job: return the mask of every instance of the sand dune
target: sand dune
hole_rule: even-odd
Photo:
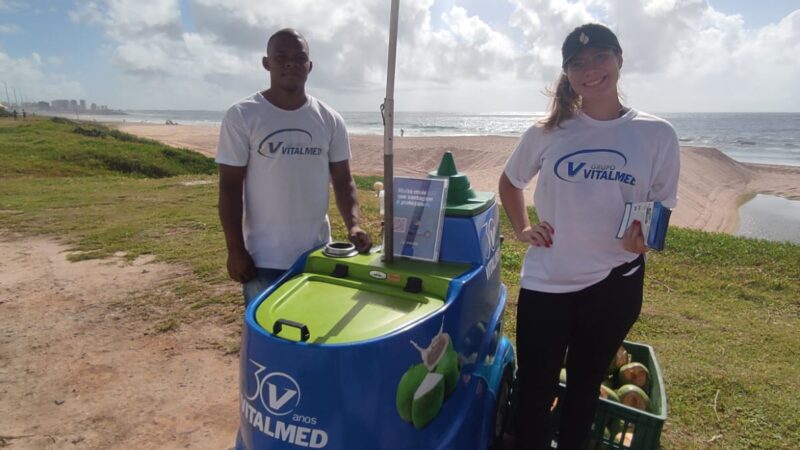
[[[678,226],[717,232],[734,233],[737,229],[739,220],[738,207],[758,193],[780,196],[800,201],[800,167],[739,163],[714,148],[682,147],[678,206],[674,212],[671,223]],[[517,137],[482,136],[478,137],[413,137],[395,138],[395,175],[422,176],[436,169],[443,153],[447,151],[453,152],[459,171],[467,174],[474,189],[481,191],[497,191],[497,181],[507,159],[516,145]],[[122,131],[160,141],[172,146],[188,148],[213,157],[219,132],[218,127],[204,126],[175,126],[140,124],[116,124]],[[365,175],[383,174],[383,136],[352,135],[351,140],[352,154],[351,167],[354,173]],[[526,190],[525,198],[532,202],[535,181]]]

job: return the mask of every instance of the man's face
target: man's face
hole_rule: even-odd
[[[262,63],[265,69],[270,72],[271,87],[279,88],[290,91],[295,91],[303,87],[312,68],[312,64],[309,58],[308,46],[304,40],[296,36],[288,35],[278,35],[269,43],[268,55],[262,59]]]

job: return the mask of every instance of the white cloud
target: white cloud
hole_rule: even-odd
[[[197,83],[200,89],[215,85],[225,90],[235,83],[247,85],[253,90],[263,87],[267,76],[259,64],[269,33],[286,26],[295,26],[307,37],[315,65],[311,78],[311,86],[325,91],[357,93],[380,90],[385,82],[389,14],[388,3],[374,1],[344,0],[332,8],[327,1],[301,0],[278,2],[259,2],[244,0],[195,0],[186,11],[181,11],[176,0],[152,1],[145,12],[135,0],[110,0],[105,2],[84,2],[69,15],[75,21],[101,26],[113,45],[114,62],[123,72],[141,79],[159,79],[166,83],[172,82]],[[462,8],[454,7],[443,16],[444,28],[435,30],[431,27],[430,12],[432,0],[403,1],[401,8],[401,38],[398,51],[398,79],[429,85],[450,85],[454,79],[486,79],[494,73],[514,67],[515,49],[511,40]],[[193,27],[190,33],[183,24],[181,13],[190,14]]]
[[[21,58],[12,58],[0,47],[0,79],[8,85],[10,101],[14,103],[13,91],[16,90],[17,100],[21,102],[24,98],[30,100],[57,98],[77,98],[84,95],[84,91],[80,83],[67,79],[60,75],[47,74],[44,70],[44,64],[40,55],[34,52],[30,56]],[[4,103],[6,100],[4,89],[0,94],[0,98]]]
[[[20,31],[20,27],[14,24],[0,24],[0,34],[8,34],[17,33]]]
[[[501,28],[502,19],[480,17],[456,2],[439,17],[431,17],[435,0],[405,0],[401,1],[397,69],[397,103],[406,109],[539,110],[546,102],[539,92],[560,73],[562,39],[575,27],[589,21],[603,21],[618,33],[624,52],[623,87],[632,105],[653,111],[678,110],[797,110],[800,90],[791,88],[800,74],[800,9],[775,24],[756,30],[746,30],[742,16],[718,13],[703,0],[506,0],[514,10]],[[382,101],[386,74],[389,2],[374,0],[341,0],[334,5],[328,0],[147,0],[80,0],[69,16],[74,21],[100,30],[106,39],[101,48],[125,78],[116,82],[126,86],[120,106],[221,109],[238,98],[266,86],[267,76],[260,63],[269,34],[282,27],[295,26],[308,38],[314,67],[309,88],[342,109],[370,109]],[[42,58],[26,57],[0,68],[0,73],[24,69],[35,80],[34,71],[46,80],[76,89],[77,85],[45,75],[46,68],[58,63],[44,52]],[[0,24],[0,34],[20,30],[17,24]],[[0,0],[0,9],[13,7],[12,2]]]
[[[518,6],[510,22],[522,32],[531,49],[528,53],[529,66],[521,66],[521,74],[535,76],[547,73],[547,65],[555,78],[561,60],[560,47],[562,40],[574,26],[590,21],[606,22],[619,36],[624,55],[622,86],[632,104],[654,111],[690,111],[797,110],[799,90],[789,88],[800,74],[800,64],[797,59],[800,42],[800,10],[789,15],[776,25],[767,26],[757,31],[748,31],[741,16],[724,14],[714,10],[705,0],[633,0],[570,2],[554,0],[510,0]]]
[[[75,9],[69,12],[70,17],[73,21],[104,25],[107,34],[116,39],[135,37],[144,32],[172,32],[180,30],[180,12],[178,0],[151,0],[144,2],[133,0],[108,0],[103,2],[91,1],[85,1],[78,3]]]
[[[18,1],[10,0],[0,0],[0,10],[12,10],[19,9],[25,6],[24,4]]]
[[[800,11],[795,11],[776,25],[767,26],[757,31],[747,30],[741,17],[737,15],[726,15],[714,10],[702,1],[682,1],[668,7],[644,3],[641,9],[630,7],[610,10],[610,15],[616,19],[615,28],[619,33],[625,53],[624,82],[633,103],[644,103],[648,109],[656,111],[746,111],[797,110],[798,90],[790,88],[800,74],[800,68],[796,56],[800,47]]]

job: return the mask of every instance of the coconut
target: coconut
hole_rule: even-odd
[[[645,390],[649,390],[649,371],[645,365],[637,362],[633,362],[626,364],[619,369],[618,380],[620,385],[633,384]]]
[[[445,396],[450,396],[457,386],[460,370],[457,353],[453,350],[447,350],[444,356],[437,365],[434,371],[435,373],[439,373],[443,375],[445,383]]]
[[[445,388],[445,384],[443,375],[438,373],[428,373],[414,394],[411,407],[413,425],[417,429],[423,428],[437,416],[441,408],[444,398]]]
[[[420,353],[423,363],[425,364],[429,371],[433,371],[447,352],[447,350],[451,350],[453,349],[449,334],[443,332],[443,320],[438,335],[434,336],[427,348],[423,348],[414,341],[409,341]]]
[[[650,397],[639,387],[632,384],[626,384],[618,389],[616,392],[622,404],[645,411],[648,411],[650,406]]]
[[[620,400],[615,391],[603,384],[600,385],[599,396],[602,398],[615,402],[619,403]]]
[[[412,402],[415,393],[428,373],[426,366],[420,362],[420,364],[412,365],[401,378],[398,385],[396,396],[396,405],[398,412],[402,419],[408,422],[412,422]]]

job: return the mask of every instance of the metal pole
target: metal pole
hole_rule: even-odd
[[[393,149],[394,91],[398,24],[399,0],[392,0],[391,7],[387,77],[386,96],[384,100],[385,119],[384,130],[384,186],[385,192],[384,199],[385,205],[383,260],[390,264],[393,260],[393,221],[394,217],[393,208]]]
[[[15,105],[17,105],[18,107],[19,103],[17,97],[16,89],[14,88],[11,89],[13,90],[15,97]]]
[[[4,80],[5,91],[7,99],[7,103],[10,108],[11,104],[6,82]]]

